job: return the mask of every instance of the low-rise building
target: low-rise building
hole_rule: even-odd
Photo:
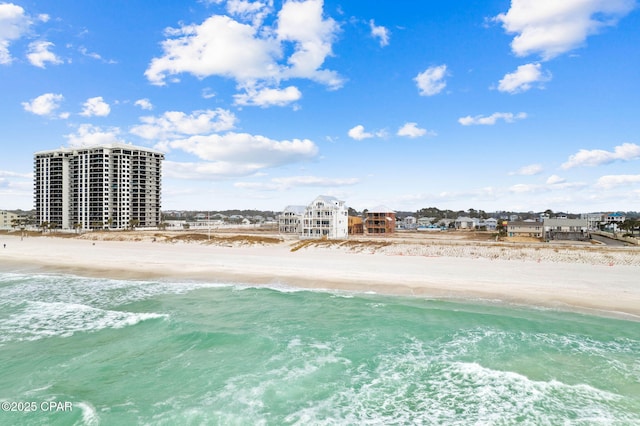
[[[549,240],[570,240],[579,241],[589,239],[588,228],[588,224],[587,219],[561,219],[555,218],[553,219],[545,219],[543,223],[545,234],[545,238]]]
[[[475,218],[465,217],[458,217],[455,221],[455,228],[458,229],[475,229],[479,221],[479,220]]]
[[[19,216],[16,214],[11,212],[5,211],[0,211],[0,229],[11,229],[11,228],[16,226]]]
[[[507,235],[510,237],[527,237],[542,238],[544,231],[544,226],[542,222],[528,221],[509,221],[507,225]]]

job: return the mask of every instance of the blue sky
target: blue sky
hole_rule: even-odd
[[[233,208],[279,210],[290,204],[306,204],[320,194],[337,196],[358,210],[384,204],[398,211],[434,206],[444,209],[589,212],[640,209],[640,10],[635,0],[393,1],[333,1],[223,0],[134,2],[123,0],[80,2],[74,0],[34,1],[0,2],[0,140],[0,209],[32,209],[33,152],[61,147],[123,142],[164,151],[163,209],[220,210]]]

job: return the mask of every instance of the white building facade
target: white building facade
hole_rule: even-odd
[[[310,204],[306,207],[303,218],[300,237],[308,239],[319,239],[323,238],[330,239],[346,239],[348,236],[348,210],[343,201],[331,196],[319,196]]]
[[[125,229],[132,226],[155,227],[160,223],[161,179],[161,170],[164,154],[158,151],[126,144],[112,144],[81,148],[63,148],[56,150],[38,152],[34,154],[34,200],[37,224],[41,226],[46,223],[55,228],[68,229]]]
[[[306,206],[294,205],[290,205],[285,208],[278,217],[278,227],[279,233],[286,234],[293,234],[300,235],[302,232],[302,224],[306,209]]]

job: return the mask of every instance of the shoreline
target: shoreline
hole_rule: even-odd
[[[45,236],[21,238],[13,235],[0,235],[0,241],[8,247],[0,247],[0,270],[5,272],[40,273],[61,273],[92,277],[136,280],[143,279],[207,281],[241,285],[280,286],[304,289],[421,297],[443,300],[477,303],[495,303],[534,308],[547,308],[636,321],[640,321],[640,250],[596,250],[573,248],[566,253],[547,247],[505,249],[503,245],[477,245],[472,242],[449,244],[442,241],[430,244],[401,242],[389,244],[379,241],[372,244],[326,245],[319,242],[306,243],[301,247],[298,241],[283,241],[266,244],[211,244],[191,242],[118,241],[78,237],[66,238]],[[512,257],[496,258],[494,254],[506,251]],[[567,261],[555,260],[554,256],[565,256]]]

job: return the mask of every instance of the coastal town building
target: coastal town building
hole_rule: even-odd
[[[479,219],[475,218],[466,217],[462,216],[464,217],[459,217],[455,219],[454,225],[456,229],[465,229],[472,230],[476,228],[479,222]]]
[[[364,216],[364,229],[367,234],[372,235],[389,234],[395,232],[396,224],[396,219],[395,212],[386,206],[381,205],[374,207],[366,212]]]
[[[588,231],[588,223],[587,219],[567,219],[550,218],[543,221],[545,236],[546,240],[572,240],[579,241],[588,239],[589,236]]]
[[[364,232],[363,220],[362,217],[358,216],[348,216],[348,235],[362,235]]]
[[[587,213],[585,214],[581,214],[581,219],[583,219],[587,220],[587,226],[589,230],[596,230],[600,229],[600,225],[603,224],[603,214],[601,213]]]
[[[11,212],[5,211],[0,211],[0,229],[10,229],[15,226],[18,220],[19,220],[19,216],[16,214]]]
[[[544,231],[544,226],[542,222],[530,221],[509,221],[507,225],[507,235],[510,237],[525,237],[542,238]]]
[[[126,144],[111,144],[80,148],[63,148],[55,150],[43,151],[34,153],[34,195],[35,213],[38,226],[65,229],[101,229],[105,228],[120,229],[135,227],[155,227],[160,223],[161,191],[161,170],[164,153],[150,149]]]

